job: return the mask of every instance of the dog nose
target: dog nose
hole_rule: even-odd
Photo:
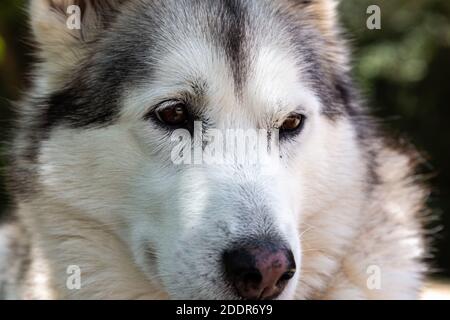
[[[268,242],[260,242],[255,245],[249,245],[226,251],[223,256],[226,275],[236,289],[241,298],[253,300],[264,300],[273,299],[277,297],[282,293],[290,279],[294,276],[296,269],[295,261],[291,250],[287,249],[283,246],[276,243]]]

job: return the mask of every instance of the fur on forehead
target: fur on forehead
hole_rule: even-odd
[[[41,57],[45,62],[63,65],[73,65],[83,56],[83,52],[96,37],[112,23],[120,12],[124,10],[124,5],[133,6],[134,0],[104,0],[100,1],[94,0],[34,0],[30,2],[29,8],[33,33],[36,40],[41,49]],[[337,0],[276,0],[273,4],[278,4],[283,10],[288,12],[298,19],[307,19],[320,31],[330,44],[330,49],[337,55],[336,49],[339,30],[336,21],[336,14]],[[71,30],[65,25],[70,14],[66,11],[70,5],[78,5],[81,10],[82,28]],[[157,1],[148,1],[152,4]]]
[[[42,82],[46,82],[49,91],[59,91],[62,84],[75,83],[77,93],[84,82],[86,88],[92,87],[93,79],[86,79],[87,75],[96,75],[104,80],[107,75],[122,75],[113,78],[125,80],[125,74],[132,73],[138,63],[144,63],[143,57],[149,58],[137,27],[160,27],[164,22],[164,18],[157,15],[167,14],[169,20],[175,18],[169,8],[176,10],[190,7],[188,1],[128,0],[108,0],[101,3],[90,0],[35,0],[31,5],[32,24],[37,40],[40,45],[44,71],[47,76]],[[331,115],[341,113],[341,101],[347,104],[346,100],[349,94],[339,90],[339,84],[347,79],[337,79],[335,75],[345,75],[347,71],[343,46],[339,44],[339,35],[333,26],[337,25],[335,17],[336,0],[314,0],[308,1],[284,0],[253,2],[249,0],[234,0],[226,3],[226,10],[216,12],[217,3],[211,2],[211,13],[218,14],[224,12],[230,16],[223,17],[217,22],[212,39],[225,49],[230,62],[235,82],[239,85],[247,70],[246,58],[249,47],[244,38],[247,32],[252,33],[252,27],[245,31],[250,23],[256,30],[253,39],[268,39],[270,30],[274,32],[279,29],[269,27],[271,18],[275,21],[280,20],[280,30],[291,32],[287,37],[296,42],[291,49],[298,50],[299,57],[305,56],[309,61],[309,69],[314,69],[314,79],[310,79]],[[82,24],[80,30],[70,30],[66,25],[68,15],[64,8],[71,4],[78,4],[82,10]],[[59,104],[48,110],[61,109],[61,101],[68,105],[68,110],[85,110],[74,91],[67,90],[54,101]],[[138,39],[132,49],[130,41],[121,41],[125,37],[113,36],[120,33],[106,31],[115,27]],[[143,21],[132,17],[148,8],[149,18],[155,10],[155,20],[153,26],[147,18]],[[122,42],[130,53],[126,55],[126,61],[118,60],[124,54],[107,54],[112,46],[123,53]],[[118,85],[102,81],[95,82],[97,86],[106,86],[117,96]],[[70,105],[68,97],[77,98],[79,108]],[[198,7],[204,10],[209,10],[209,4],[206,0]],[[123,27],[121,16],[125,17],[131,14],[127,20],[128,28]],[[173,21],[184,21],[185,17],[181,16]],[[89,98],[84,101],[106,102]],[[312,37],[319,37],[318,41],[308,41]],[[250,16],[248,20],[240,18],[246,14]],[[287,28],[283,28],[284,23],[292,24]],[[273,39],[281,38],[276,34],[272,34]],[[96,59],[92,59],[90,52],[95,53]],[[192,19],[194,25],[202,22]],[[179,10],[180,15],[185,14],[184,10]],[[206,15],[198,18],[208,19]],[[74,74],[79,76],[74,81]],[[264,13],[270,15],[265,19]],[[64,114],[58,110],[57,115]],[[269,31],[263,32],[264,27]],[[147,45],[152,46],[151,40]],[[90,94],[83,92],[86,97]]]

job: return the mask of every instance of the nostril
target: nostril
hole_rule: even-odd
[[[227,278],[237,291],[240,297],[247,299],[274,299],[282,293],[290,279],[292,279],[296,270],[295,261],[292,252],[280,243],[262,242],[260,241],[255,244],[224,252],[223,259],[226,274]]]
[[[247,284],[251,284],[258,285],[262,282],[263,279],[261,273],[257,270],[252,270],[250,271],[244,272],[242,276],[242,281]]]

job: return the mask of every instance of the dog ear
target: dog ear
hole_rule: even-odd
[[[107,27],[114,18],[119,9],[120,5],[127,1],[123,0],[104,0],[100,1],[96,0],[33,0],[30,4],[30,9],[31,23],[34,34],[39,44],[44,45],[48,45],[63,44],[66,40],[70,43],[77,42],[87,42],[93,39],[98,32]]]
[[[338,23],[338,10],[339,0],[311,0],[309,5],[306,9],[316,18],[317,25],[323,34],[333,36],[335,35],[339,28]]]
[[[324,35],[331,36],[335,35],[336,31],[338,29],[338,18],[337,20],[339,0],[288,0],[293,11],[301,15],[302,18],[309,17]]]
[[[39,55],[47,70],[50,73],[54,72],[59,73],[63,72],[76,64],[81,58],[88,47],[90,42],[94,40],[98,34],[112,23],[117,14],[119,7],[127,0],[30,0],[29,11],[32,30],[35,39],[39,48]]]
[[[324,56],[323,58],[329,62],[331,66],[337,66],[348,70],[347,51],[345,42],[342,36],[342,29],[341,29],[338,17],[338,6],[340,2],[339,0],[285,0],[288,1],[288,9],[293,15],[297,17],[298,21],[308,21],[309,24],[314,26],[320,33],[325,41],[324,44],[326,47],[323,51]]]

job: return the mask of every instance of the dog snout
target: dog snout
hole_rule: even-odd
[[[223,255],[223,259],[226,275],[236,289],[238,294],[242,298],[252,300],[267,300],[276,298],[282,293],[290,279],[294,276],[296,269],[295,261],[292,252],[284,246],[277,243],[264,241],[253,245],[247,245],[226,251]]]

